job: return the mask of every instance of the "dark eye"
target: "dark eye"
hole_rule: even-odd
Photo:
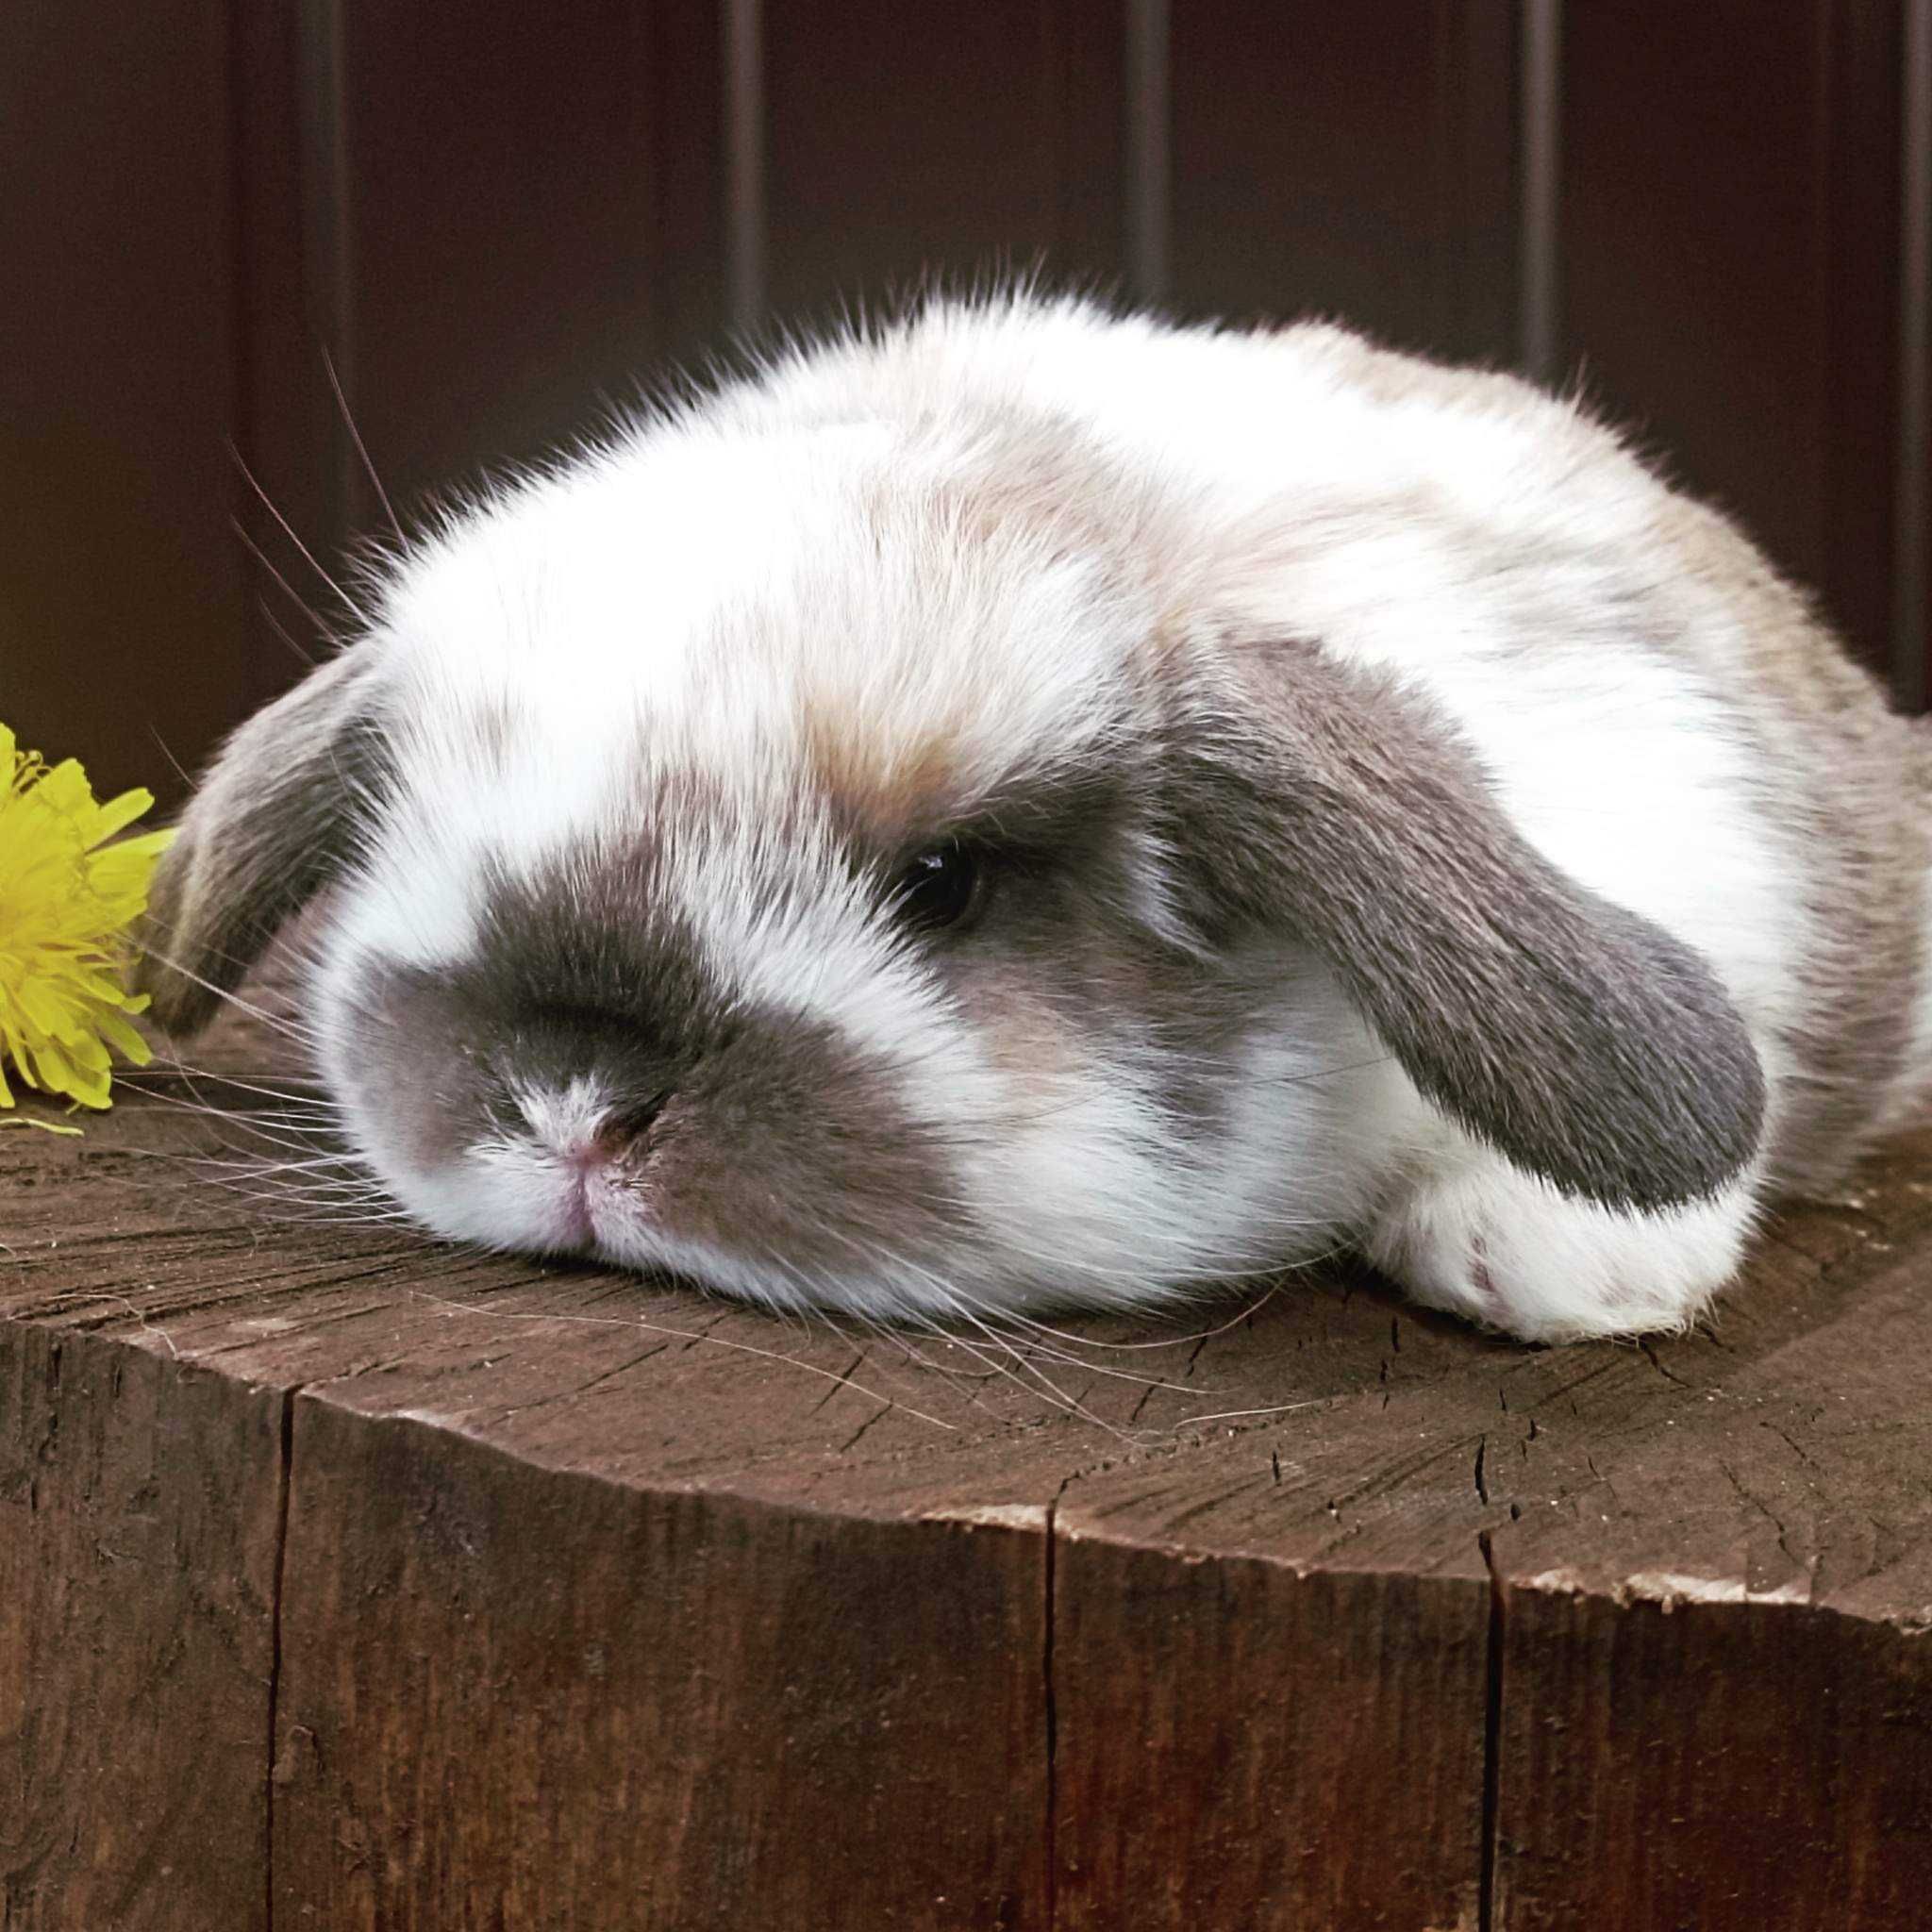
[[[924,849],[905,865],[892,884],[890,905],[893,916],[908,927],[922,931],[954,930],[969,923],[979,911],[984,896],[984,868],[976,856],[959,841],[948,841]]]

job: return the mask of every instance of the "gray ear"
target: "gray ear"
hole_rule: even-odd
[[[382,761],[373,709],[371,663],[365,648],[357,646],[336,657],[241,727],[225,744],[183,816],[179,835],[158,869],[138,936],[142,950],[134,984],[151,995],[153,1017],[169,1032],[192,1033],[212,1018],[223,993],[234,990],[276,932],[345,861],[364,809],[379,789]]]
[[[1703,957],[1651,923],[1577,885],[1529,846],[1505,816],[1474,755],[1433,704],[1391,675],[1349,666],[1309,643],[1274,640],[1219,645],[1194,689],[1177,747],[1183,808],[1196,814],[1182,849],[1206,850],[1210,890],[1225,916],[1291,925],[1330,960],[1353,1000],[1426,1096],[1513,1162],[1567,1191],[1620,1208],[1658,1208],[1711,1194],[1752,1158],[1765,1107],[1762,1071],[1743,1023]]]

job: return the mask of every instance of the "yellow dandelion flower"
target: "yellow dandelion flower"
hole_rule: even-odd
[[[154,805],[151,792],[135,789],[105,803],[96,801],[80,764],[72,758],[51,768],[36,754],[19,752],[13,732],[0,724],[0,1108],[14,1106],[8,1069],[28,1087],[97,1109],[109,1106],[112,1047],[139,1065],[150,1060],[150,1050],[126,1017],[144,1009],[148,1000],[128,994],[124,982],[126,929],[144,908],[153,867],[175,835],[161,830],[108,842]]]

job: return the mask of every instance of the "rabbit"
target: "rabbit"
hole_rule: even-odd
[[[307,1024],[353,1154],[406,1214],[436,1236],[659,1272],[759,1304],[922,1321],[1081,1307],[1147,1309],[1352,1246],[1420,1303],[1530,1341],[1683,1328],[1734,1274],[1768,1200],[1828,1189],[1932,1090],[1926,743],[1732,523],[1669,486],[1582,408],[1507,375],[1439,366],[1321,321],[1233,332],[1010,291],[945,300],[773,358],[484,494],[382,565],[365,630],[220,750],[158,874],[138,977],[162,1027],[192,1035],[297,912],[310,912]]]

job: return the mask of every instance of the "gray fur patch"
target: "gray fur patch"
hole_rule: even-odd
[[[813,1273],[871,1271],[882,1253],[935,1257],[967,1227],[948,1144],[907,1113],[889,1065],[874,1063],[824,1023],[733,997],[712,982],[698,947],[662,889],[661,857],[648,836],[623,849],[575,848],[533,881],[495,875],[485,891],[475,956],[438,972],[385,967],[373,975],[353,1021],[363,1041],[353,1061],[379,1068],[383,1100],[413,1160],[426,1172],[455,1163],[481,1141],[528,1137],[516,1096],[591,1078],[606,1099],[618,1175],[654,1227],[755,1259],[802,1282]]]
[[[151,995],[153,1018],[171,1034],[192,1034],[211,1020],[224,994],[237,988],[276,933],[346,861],[363,813],[389,783],[387,753],[374,709],[372,667],[364,650],[350,648],[242,725],[225,744],[182,819],[179,837],[160,862],[137,937],[142,950],[135,973],[136,989]]]
[[[1351,996],[1425,1095],[1511,1160],[1566,1191],[1618,1207],[1657,1209],[1711,1194],[1747,1164],[1757,1146],[1766,1101],[1763,1074],[1744,1024],[1703,958],[1649,922],[1575,884],[1523,841],[1494,802],[1476,758],[1428,702],[1392,677],[1345,667],[1308,642],[1249,640],[1219,651],[1176,745],[1192,828],[1221,902],[1234,915],[1279,924],[1285,914],[1335,966]]]

